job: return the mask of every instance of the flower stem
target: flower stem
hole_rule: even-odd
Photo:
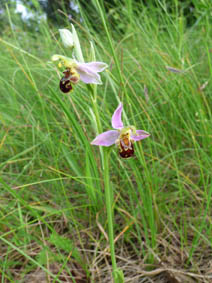
[[[107,213],[108,222],[109,236],[110,248],[112,264],[114,271],[116,268],[116,263],[114,245],[114,241],[113,222],[112,195],[110,186],[109,173],[109,157],[110,153],[108,149],[109,148],[104,148],[104,180],[105,194]]]
[[[107,212],[108,226],[109,236],[110,250],[112,265],[113,271],[113,275],[114,283],[123,283],[124,279],[123,272],[117,268],[116,260],[115,255],[114,236],[113,225],[113,193],[110,186],[109,163],[109,159],[111,148],[104,148],[104,152],[103,156],[104,160],[104,186],[105,192],[106,206]]]

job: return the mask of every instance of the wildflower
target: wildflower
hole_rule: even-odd
[[[56,61],[58,60],[60,61],[58,65],[60,67],[64,66],[63,67],[65,68],[64,75],[61,79],[60,82],[60,88],[62,92],[67,93],[72,90],[72,83],[76,84],[80,80],[87,84],[102,84],[100,76],[98,73],[103,71],[107,66],[107,64],[102,62],[97,62],[81,63],[74,59],[65,56],[59,55],[58,56],[57,54],[52,56],[52,61]]]
[[[93,145],[99,145],[108,147],[114,144],[118,145],[119,151],[119,155],[123,158],[128,158],[133,156],[134,154],[134,149],[133,142],[141,140],[146,138],[150,135],[148,132],[141,130],[135,130],[137,129],[133,126],[129,126],[125,127],[124,128],[121,116],[123,108],[123,106],[121,102],[120,104],[117,108],[113,114],[111,122],[112,123],[112,127],[117,130],[110,130],[102,133],[95,138],[91,143]]]

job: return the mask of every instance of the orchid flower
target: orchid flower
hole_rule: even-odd
[[[105,146],[107,147],[112,145],[115,144],[118,146],[119,150],[119,155],[123,158],[128,158],[133,156],[134,154],[134,149],[133,142],[141,140],[146,138],[150,135],[148,132],[141,130],[135,130],[137,129],[133,126],[129,126],[125,127],[123,125],[121,114],[122,115],[123,106],[121,102],[113,114],[111,122],[112,126],[115,130],[110,130],[102,133],[95,138],[91,143],[92,145]]]
[[[62,65],[65,69],[64,74],[60,81],[60,88],[62,92],[67,93],[72,90],[72,83],[76,84],[80,80],[87,84],[102,84],[100,76],[98,73],[103,71],[108,65],[105,63],[101,62],[97,62],[81,63],[76,60],[62,55],[57,55],[57,54],[52,56],[51,61],[59,61],[58,67],[62,67]]]

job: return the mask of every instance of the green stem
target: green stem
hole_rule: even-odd
[[[122,283],[124,282],[124,278],[122,270],[117,269],[115,254],[114,240],[113,223],[113,193],[110,187],[109,165],[109,160],[111,148],[104,148],[104,150],[100,147],[101,158],[102,162],[102,167],[104,174],[104,180],[105,194],[107,213],[108,224],[109,236],[110,249],[113,272],[113,275],[114,283]],[[88,85],[88,88],[91,93],[93,107],[94,113],[96,120],[98,134],[102,132],[102,129],[100,117],[98,109],[97,100],[97,87],[96,85],[92,86]],[[93,46],[91,43],[92,59],[92,60],[96,60]]]
[[[98,134],[102,132],[101,122],[100,119],[97,103],[97,87],[95,84],[94,86],[88,85],[87,87],[91,94],[91,98],[93,106],[94,114],[95,115],[97,128]]]
[[[107,214],[108,224],[109,238],[110,248],[111,262],[112,260],[113,275],[114,283],[123,283],[124,281],[124,276],[122,270],[118,269],[117,267],[115,255],[114,235],[113,226],[113,194],[112,190],[110,186],[109,163],[109,160],[111,148],[104,148],[103,154],[104,162],[104,183],[105,195]]]
[[[105,194],[107,213],[108,224],[109,236],[110,249],[112,264],[113,270],[114,272],[117,268],[115,256],[114,240],[113,223],[113,210],[112,206],[113,202],[113,195],[111,191],[110,185],[109,168],[109,162],[110,150],[109,152],[108,148],[104,148],[104,155],[103,153],[104,159],[104,184]]]
[[[93,108],[96,119],[96,121],[98,133],[99,135],[102,131],[101,122],[100,120],[98,108],[95,100],[92,99],[93,104]]]

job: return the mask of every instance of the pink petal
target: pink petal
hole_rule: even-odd
[[[138,141],[146,138],[150,136],[150,134],[149,133],[142,130],[136,130],[136,135],[131,135],[131,139],[135,140],[133,141]]]
[[[101,81],[100,75],[98,73],[98,72],[102,72],[107,66],[108,65],[102,62],[91,62],[89,63],[77,63],[77,68],[76,66],[77,71],[80,75],[80,79],[85,83],[99,84],[103,83]]]
[[[114,129],[118,129],[123,128],[123,124],[121,116],[123,107],[122,103],[120,103],[116,110],[115,110],[113,115],[112,118],[112,126]]]
[[[94,73],[88,73],[82,72],[82,71],[78,69],[79,70],[77,70],[80,76],[80,81],[81,79],[84,83],[88,84],[92,83],[90,84],[102,84],[101,79],[99,75],[100,74]]]
[[[113,145],[118,138],[119,136],[119,132],[114,130],[110,130],[105,132],[104,132],[97,136],[91,143],[93,145],[109,146]]]
[[[87,63],[78,63],[78,67],[85,72],[91,73],[90,72],[94,73],[101,72],[106,68],[109,66],[106,63],[102,62],[91,62]]]

